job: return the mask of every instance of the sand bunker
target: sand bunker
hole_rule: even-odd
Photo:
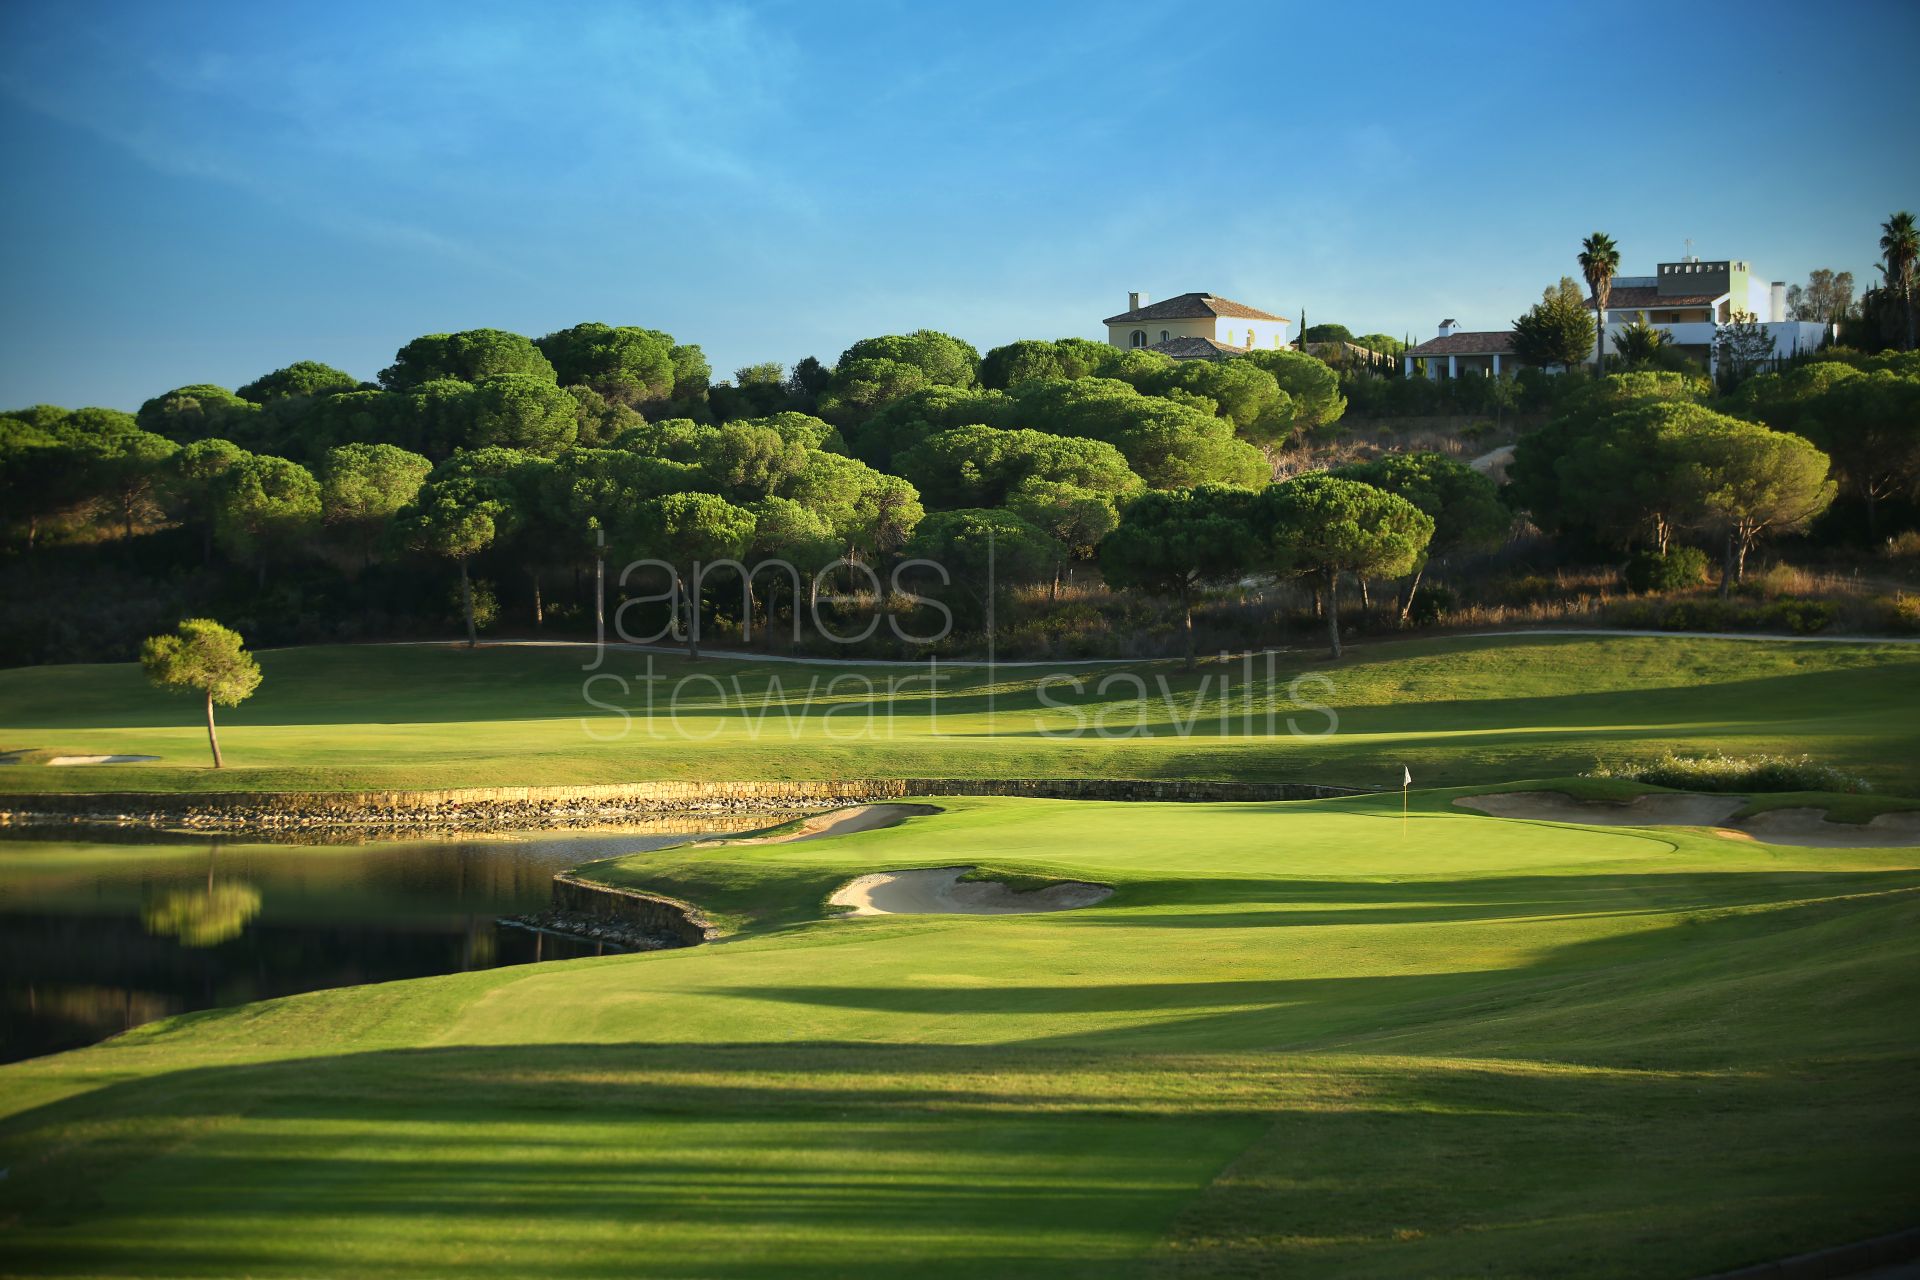
[[[1724,838],[1757,840],[1780,845],[1841,848],[1920,847],[1920,810],[1881,814],[1865,825],[1827,821],[1824,809],[1800,808],[1767,811],[1731,823],[1731,815],[1747,805],[1743,797],[1650,792],[1625,802],[1579,800],[1560,792],[1509,792],[1457,798],[1453,804],[1496,816],[1594,825],[1707,827]]]
[[[1880,814],[1866,824],[1836,823],[1827,819],[1824,810],[1812,808],[1793,808],[1762,812],[1741,821],[1740,827],[1758,839],[1775,844],[1841,848],[1886,847],[1920,847],[1920,811],[1906,811]]]
[[[64,755],[50,758],[46,763],[50,766],[66,766],[99,765],[148,762],[157,760],[161,757],[151,755]]]
[[[1065,880],[1034,891],[1019,892],[998,881],[961,881],[971,867],[942,868],[885,872],[861,876],[839,889],[828,899],[830,904],[852,908],[847,914],[857,916],[901,914],[956,914],[989,915],[1053,912],[1092,906],[1111,895],[1111,886]]]
[[[751,845],[786,843],[818,839],[895,826],[910,817],[931,815],[941,812],[936,806],[918,804],[882,803],[849,807],[807,818],[795,829],[771,835],[724,841],[728,844]]]
[[[1602,825],[1644,826],[1651,825],[1721,826],[1747,802],[1741,797],[1697,795],[1682,793],[1648,793],[1626,802],[1606,801],[1581,801],[1561,792],[1509,792],[1457,798],[1455,805],[1502,817]]]

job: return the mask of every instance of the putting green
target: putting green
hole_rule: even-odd
[[[0,767],[0,792],[219,789],[308,790],[623,782],[652,778],[741,779],[1100,777],[1316,780],[1365,788],[1397,785],[1403,763],[1421,786],[1553,777],[1668,747],[1687,752],[1807,754],[1870,778],[1883,792],[1920,794],[1920,645],[1544,635],[1407,641],[1360,646],[1341,665],[1298,654],[1208,666],[1191,675],[1163,662],[1136,667],[944,668],[931,695],[924,668],[860,668],[610,654],[602,671],[582,672],[587,650],[520,647],[338,646],[263,652],[264,684],[253,700],[221,716],[228,769],[210,770],[198,706],[149,688],[133,664],[0,670],[0,751],[29,750],[28,762]],[[36,762],[50,755],[159,755],[159,762],[54,769]]]
[[[175,1019],[81,1052],[0,1068],[0,1251],[20,1270],[102,1274],[794,1276],[1063,1276],[1260,1274],[1690,1276],[1909,1225],[1920,1210],[1914,1003],[1920,992],[1920,850],[1780,849],[1675,830],[1597,829],[1498,819],[1449,809],[1450,793],[1419,793],[1404,825],[1396,797],[1293,805],[1148,805],[945,798],[947,812],[828,840],[666,850],[593,866],[594,875],[695,900],[734,932],[708,947],[340,990]],[[826,894],[862,871],[961,864],[1007,879],[1066,877],[1115,886],[1097,907],[1042,915],[829,917]]]

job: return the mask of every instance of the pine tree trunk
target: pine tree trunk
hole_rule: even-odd
[[[1423,564],[1416,572],[1410,584],[1400,612],[1400,623],[1404,626],[1409,624],[1412,609],[1417,591],[1423,577],[1425,565]]]
[[[1183,634],[1185,669],[1189,671],[1195,670],[1197,666],[1194,635],[1192,594],[1190,586],[1183,586],[1182,599],[1184,626]]]
[[[596,639],[604,644],[605,638],[605,595],[604,588],[605,568],[604,555],[596,555],[595,560],[594,607],[596,623]]]
[[[687,589],[683,580],[676,576],[675,580],[686,602],[685,608],[687,617],[685,635],[687,649],[690,660],[698,660],[700,656],[698,639],[699,603]]]
[[[544,611],[542,595],[542,576],[540,570],[536,568],[532,571],[533,587],[533,614],[536,628],[542,628],[544,624]]]
[[[1049,604],[1057,603],[1061,583],[1062,563],[1057,559],[1054,564],[1054,570],[1049,598]]]
[[[212,691],[206,692],[205,707],[208,733],[214,768],[223,768],[223,760],[217,736]]]
[[[1730,596],[1735,574],[1735,539],[1733,533],[1728,533],[1723,553],[1723,566],[1719,594],[1723,600]]]
[[[473,608],[471,588],[466,557],[461,557],[459,563],[462,606],[469,649],[477,647],[477,631]]]
[[[1369,581],[1365,576],[1361,575],[1358,579],[1363,609],[1370,609],[1371,605]]]
[[[1325,576],[1325,614],[1327,621],[1331,657],[1337,661],[1341,656],[1341,646],[1338,621],[1337,576],[1334,571],[1328,570]]]

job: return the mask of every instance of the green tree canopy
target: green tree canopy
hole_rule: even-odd
[[[1837,487],[1828,477],[1829,458],[1805,438],[1698,409],[1702,416],[1688,468],[1700,474],[1703,493],[1703,524],[1725,535],[1727,556],[1722,592],[1744,577],[1745,561],[1752,547],[1765,536],[1802,530],[1830,505]]]
[[[1513,523],[1513,514],[1502,501],[1496,484],[1487,476],[1464,463],[1430,452],[1385,455],[1371,461],[1336,468],[1332,474],[1364,483],[1406,499],[1435,522],[1429,550],[1443,555],[1460,551],[1495,547],[1505,538]],[[1410,617],[1420,578],[1418,569],[1400,608],[1403,623]]]
[[[1180,602],[1187,667],[1195,663],[1192,612],[1197,595],[1208,586],[1241,575],[1251,566],[1255,539],[1251,521],[1255,491],[1247,488],[1205,485],[1192,489],[1148,490],[1122,507],[1116,527],[1099,542],[1097,552],[1102,574],[1111,586],[1175,597]]]
[[[998,602],[1012,586],[1043,580],[1063,553],[1060,547],[1046,532],[1009,510],[970,508],[931,513],[921,522],[903,551],[909,558],[934,562],[944,570],[950,582],[983,611],[990,641]],[[970,614],[973,610],[964,607],[956,612]]]
[[[459,568],[462,609],[469,648],[477,646],[477,630],[468,565],[469,558],[490,548],[498,538],[510,529],[515,516],[513,485],[492,475],[474,475],[467,467],[457,466],[442,475],[431,476],[410,504],[395,515],[396,535],[418,552],[455,561]]]
[[[586,386],[608,400],[629,406],[663,402],[674,396],[678,378],[671,335],[640,327],[585,323],[551,333],[537,340],[537,345],[550,361],[561,383]]]
[[[252,695],[263,679],[257,660],[245,650],[242,636],[211,619],[195,618],[182,621],[175,632],[151,637],[143,643],[140,662],[149,680],[161,688],[199,692],[203,696],[211,752],[215,769],[224,766],[215,724],[214,706],[234,707]]]
[[[1559,366],[1571,369],[1583,362],[1596,346],[1597,327],[1577,284],[1569,277],[1563,277],[1558,285],[1545,290],[1541,301],[1513,323],[1513,350],[1518,359],[1540,367]]]
[[[370,564],[392,517],[415,498],[434,465],[426,458],[391,445],[358,443],[334,447],[325,453],[319,472],[322,521],[340,533],[361,552],[362,564]]]
[[[469,401],[473,426],[465,444],[471,448],[502,447],[522,450],[543,457],[551,457],[573,444],[578,434],[578,402],[564,390],[547,380],[524,374],[504,374],[486,378],[474,385]]]
[[[1818,361],[1782,373],[1760,375],[1743,386],[1735,400],[1736,412],[1757,417],[1768,425],[1805,436],[1830,456],[1848,490],[1863,503],[1871,530],[1879,530],[1881,504],[1888,499],[1920,497],[1920,371],[1905,376],[1885,366],[1870,372],[1835,361]]]
[[[1341,654],[1338,617],[1338,581],[1341,573],[1365,577],[1399,577],[1413,572],[1422,561],[1434,531],[1434,519],[1406,499],[1360,481],[1322,472],[1299,475],[1264,490],[1257,501],[1254,522],[1278,571],[1314,578],[1319,584],[1327,620],[1330,652],[1336,660]]]
[[[495,329],[476,329],[448,334],[430,334],[414,339],[400,349],[393,364],[380,372],[379,384],[392,391],[411,391],[426,383],[448,379],[474,384],[491,377],[513,374],[530,376],[548,383],[556,382],[555,367],[532,341],[521,335]],[[569,382],[586,380],[568,377]]]
[[[978,425],[955,428],[928,436],[896,459],[896,470],[915,485],[925,501],[937,508],[1004,506],[1010,492],[1029,479],[1063,482],[1118,498],[1143,488],[1117,448],[1101,440],[1056,436],[1032,430],[1005,431]]]
[[[198,384],[177,388],[144,402],[136,415],[139,428],[183,444],[208,437],[221,437],[245,443],[250,441],[260,407],[224,388],[206,384]]]
[[[978,384],[981,359],[973,345],[945,333],[923,329],[904,335],[889,335],[864,339],[853,344],[840,358],[841,367],[867,360],[886,360],[920,369],[929,384],[968,388]]]
[[[312,473],[296,463],[272,455],[246,454],[224,470],[213,485],[214,539],[232,556],[255,565],[264,581],[266,566],[272,560],[290,555],[310,535],[320,516],[320,488]]]
[[[1284,434],[1280,432],[1277,423],[1271,434],[1276,443],[1292,433],[1310,433],[1324,430],[1339,421],[1347,409],[1347,399],[1341,392],[1338,376],[1327,363],[1312,355],[1296,351],[1278,350],[1274,351],[1251,351],[1235,359],[1254,364],[1272,375],[1291,403],[1291,419]]]
[[[166,481],[170,478],[168,463],[180,446],[162,436],[139,430],[124,430],[83,439],[96,492],[110,504],[121,523],[125,537],[133,537],[137,521],[157,515]]]
[[[755,533],[755,513],[710,493],[673,493],[648,501],[635,522],[643,532],[639,548],[643,554],[671,566],[684,617],[681,634],[693,659],[699,656],[701,602],[688,583],[696,565],[708,565],[727,560],[739,560],[749,548]]]
[[[297,397],[315,398],[358,389],[358,382],[348,373],[323,363],[312,361],[299,361],[261,377],[239,389],[238,396],[258,405]]]
[[[610,400],[599,392],[585,385],[575,384],[564,388],[567,395],[574,401],[576,422],[575,443],[582,447],[595,448],[604,447],[622,432],[644,423],[644,418],[639,412],[622,402]]]

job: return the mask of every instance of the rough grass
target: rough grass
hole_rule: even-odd
[[[1125,776],[1147,778],[1306,779],[1364,787],[1396,785],[1404,763],[1422,786],[1562,775],[1653,753],[1809,754],[1894,794],[1920,792],[1920,646],[1712,639],[1527,636],[1436,639],[1361,646],[1341,665],[1304,653],[1257,660],[1251,685],[1237,661],[1188,674],[1168,662],[1129,667],[945,668],[937,694],[910,680],[920,669],[835,667],[612,654],[603,680],[589,692],[616,712],[583,700],[582,649],[336,646],[265,652],[262,692],[222,721],[229,769],[210,770],[196,706],[150,689],[131,664],[0,670],[0,747],[161,756],[156,764],[65,768],[0,765],[0,791],[433,788],[452,786],[620,782],[652,778],[763,779],[858,777]],[[676,681],[694,675],[675,720],[660,705]],[[1068,674],[1085,679],[1084,694],[1040,681]],[[1231,681],[1223,724],[1221,678]],[[657,715],[643,716],[651,690]]]
[[[898,827],[802,844],[670,849],[595,865],[596,872],[689,898],[735,921],[739,934],[712,946],[326,992],[176,1019],[73,1054],[0,1068],[0,1244],[13,1270],[89,1274],[751,1276],[1478,1275],[1690,1276],[1909,1224],[1917,1207],[1915,1045],[1897,1011],[1920,997],[1920,853],[1784,849],[1677,833],[1571,829],[1445,812],[1444,797],[1419,795],[1403,828],[1396,796],[1300,805],[1137,805],[962,799]],[[825,919],[825,893],[865,870],[963,863],[1115,885],[1102,907],[1043,916]]]

